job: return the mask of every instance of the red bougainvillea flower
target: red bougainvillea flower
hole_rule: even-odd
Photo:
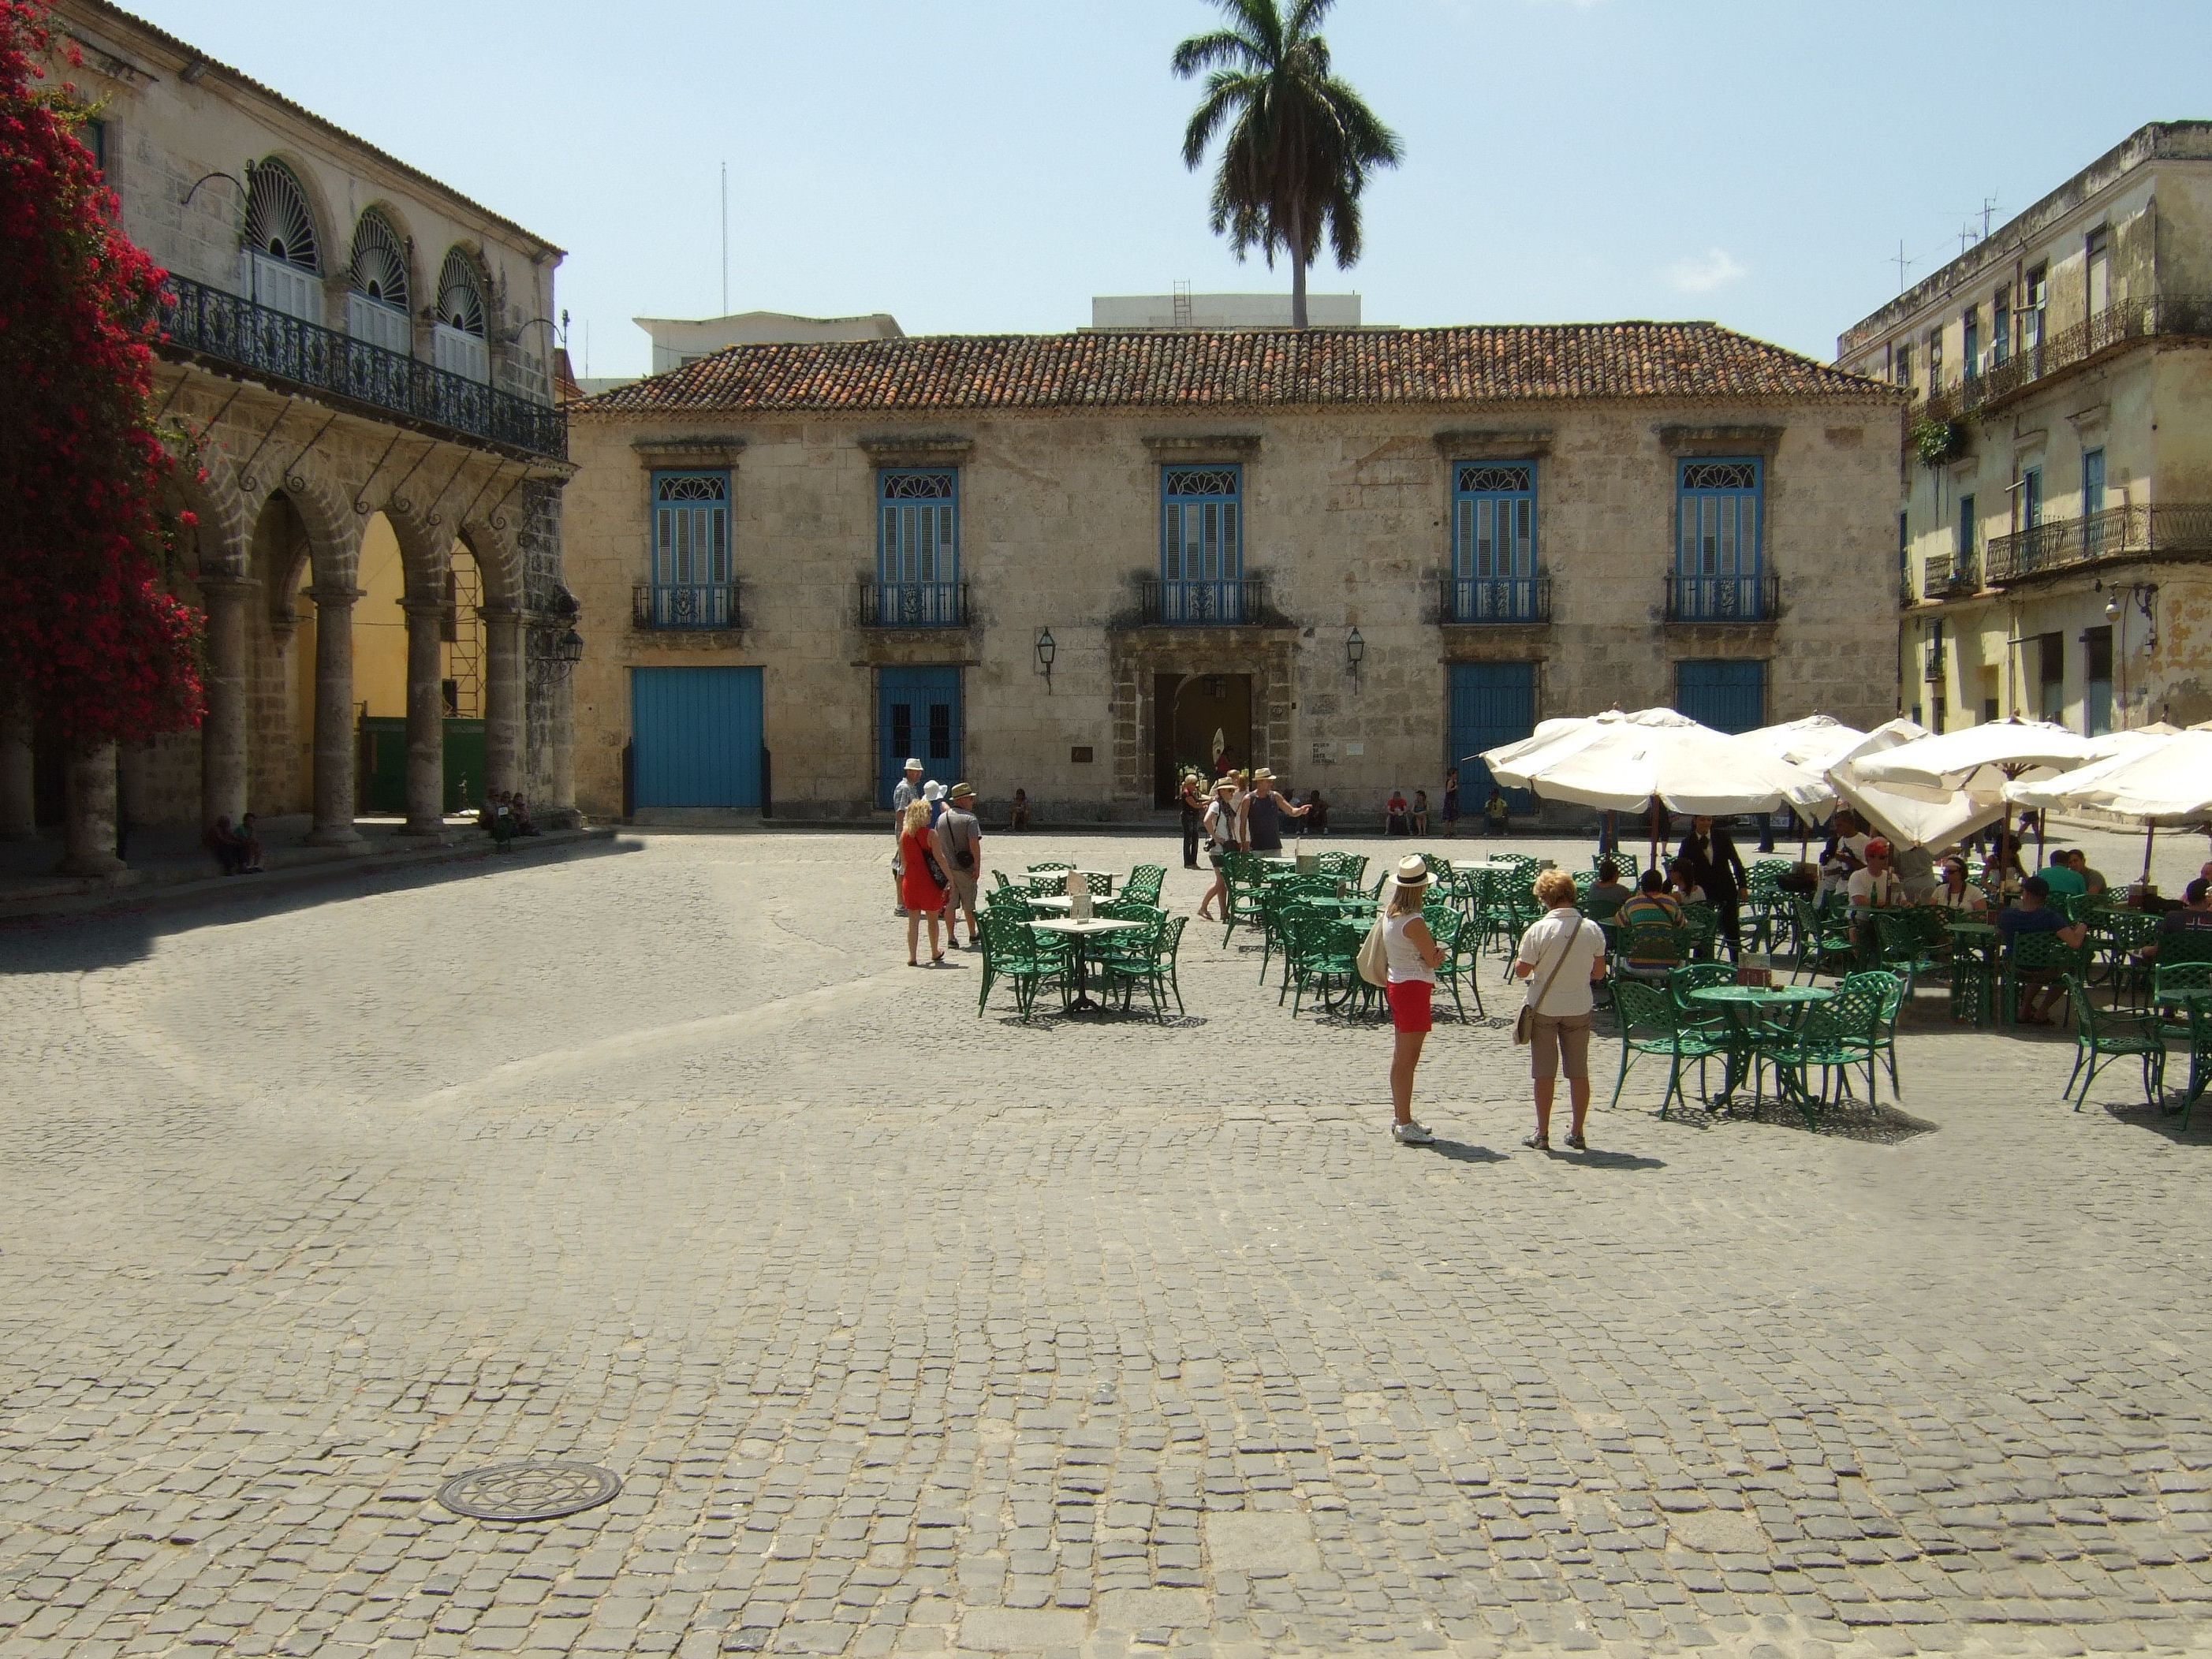
[[[204,618],[163,588],[171,546],[162,505],[174,465],[153,429],[151,342],[158,337],[165,274],[119,230],[117,203],[78,136],[85,108],[70,87],[43,84],[54,47],[46,0],[0,0],[0,386],[7,416],[0,419],[0,696],[22,696],[43,726],[74,746],[139,739],[198,725],[204,706],[198,659]]]

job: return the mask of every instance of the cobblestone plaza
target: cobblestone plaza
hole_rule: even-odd
[[[2133,1073],[2116,1065],[2080,1115],[2059,1102],[2070,1042],[1952,1029],[1930,993],[1901,1041],[1905,1107],[1811,1134],[1797,1121],[1657,1117],[1660,1077],[1639,1073],[1606,1111],[1618,1042],[1601,1034],[1589,1158],[1526,1152],[1528,1081],[1502,1020],[1437,1026],[1416,1097],[1435,1148],[1389,1143],[1385,1031],[1279,1009],[1252,949],[1194,926],[1183,940],[1185,1019],[1014,1022],[1005,994],[976,1018],[977,970],[908,972],[878,834],[662,835],[468,876],[358,878],[328,890],[0,932],[0,1654],[930,1653],[1724,1652],[1772,1656],[2199,1649],[2212,1596],[2212,1305],[2203,1238],[2211,1135],[2130,1104]],[[550,1523],[468,1521],[432,1501],[449,1475],[530,1456],[603,1464],[625,1483],[611,1504]],[[1164,840],[989,836],[987,859],[1067,857],[1111,869],[1174,856]],[[1167,903],[1194,909],[1200,878],[1172,867]]]

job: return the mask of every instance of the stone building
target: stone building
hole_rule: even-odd
[[[2151,124],[1838,339],[1838,362],[1909,391],[1913,398],[1897,479],[1901,708],[1935,730],[2018,714],[2058,720],[2087,734],[2165,719],[2180,725],[2212,718],[2212,122]]]
[[[1820,710],[1864,723],[1889,714],[1893,643],[1892,498],[1901,393],[1704,322],[1381,331],[1151,331],[739,347],[573,407],[576,479],[566,495],[572,584],[592,616],[629,613],[627,629],[600,629],[575,678],[578,802],[594,815],[747,811],[833,820],[876,812],[908,753],[945,782],[965,775],[999,815],[1018,787],[1047,821],[1145,820],[1168,804],[1179,764],[1267,763],[1293,788],[1321,788],[1347,819],[1373,818],[1391,787],[1438,789],[1455,761],[1474,801],[1487,793],[1474,756],[1552,714],[1666,702],[1733,728]]]
[[[119,199],[123,229],[173,275],[155,382],[160,426],[179,458],[179,503],[198,517],[175,580],[179,595],[207,611],[207,716],[203,730],[123,755],[123,808],[133,823],[198,825],[222,814],[312,812],[317,843],[357,846],[356,818],[374,789],[413,834],[434,836],[461,793],[447,750],[475,769],[465,793],[519,787],[556,814],[570,802],[566,669],[574,608],[562,585],[559,493],[567,478],[565,421],[550,395],[557,248],[168,34],[99,0],[59,0],[56,34],[82,49],[82,67],[55,66],[101,104],[85,135]],[[107,751],[62,763],[17,714],[0,738],[0,831],[21,835],[67,816],[70,869],[111,871],[118,757]]]

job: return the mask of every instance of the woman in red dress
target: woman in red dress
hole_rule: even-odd
[[[927,920],[933,968],[945,965],[939,941],[939,917],[947,901],[947,890],[932,872],[933,853],[929,804],[918,799],[908,809],[902,823],[900,842],[902,901],[908,914],[909,966],[921,966],[917,959],[918,934],[922,918]]]

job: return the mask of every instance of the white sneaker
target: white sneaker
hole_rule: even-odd
[[[1427,1146],[1433,1143],[1434,1138],[1430,1130],[1417,1121],[1394,1124],[1391,1133],[1394,1140],[1401,1145],[1414,1146]]]

